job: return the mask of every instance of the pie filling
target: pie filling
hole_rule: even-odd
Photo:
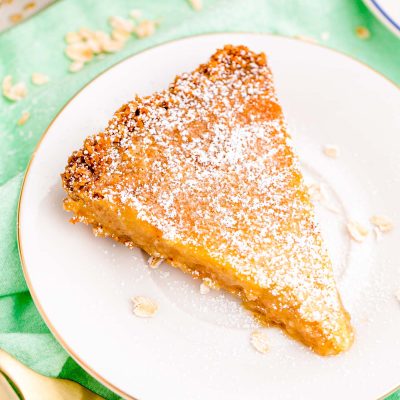
[[[224,274],[222,268],[210,268],[210,260],[200,249],[188,252],[187,248],[163,239],[162,233],[145,222],[139,220],[133,216],[131,210],[126,210],[126,214],[104,202],[100,201],[92,202],[67,198],[64,202],[64,208],[68,211],[72,211],[75,215],[71,222],[82,222],[92,226],[96,236],[110,237],[124,244],[128,247],[140,247],[151,256],[163,258],[167,263],[200,280],[209,279],[216,287],[231,293],[240,298],[244,307],[249,310],[260,323],[265,326],[278,326],[282,328],[292,337],[304,343],[322,355],[333,355],[346,349],[352,344],[353,336],[343,339],[339,336],[326,340],[325,333],[320,331],[316,322],[305,325],[303,320],[297,322],[296,311],[291,314],[290,309],[285,311],[281,307],[278,318],[277,313],[277,305],[273,298],[268,296],[268,291],[260,290],[250,284],[245,287],[242,282],[238,282],[228,274]],[[351,331],[349,322],[346,328]]]

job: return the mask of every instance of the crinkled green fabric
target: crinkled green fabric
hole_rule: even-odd
[[[381,25],[359,0],[246,0],[203,0],[204,8],[201,12],[194,12],[185,0],[118,0],[108,1],[86,0],[63,0],[56,3],[20,25],[0,34],[0,80],[10,73],[17,81],[22,80],[28,83],[29,95],[21,101],[13,103],[0,96],[0,346],[36,370],[44,374],[76,380],[108,399],[119,398],[93,379],[73,361],[52,336],[35,308],[23,277],[18,254],[16,234],[16,208],[23,175],[35,146],[47,126],[64,104],[85,84],[99,73],[118,61],[145,48],[173,39],[206,32],[241,31],[270,32],[289,36],[302,35],[310,37],[321,43],[349,54],[368,64],[399,84],[400,80],[400,40]],[[160,19],[160,26],[154,36],[140,40],[133,37],[122,51],[91,62],[80,72],[73,74],[68,72],[69,62],[63,53],[65,47],[64,34],[84,26],[94,29],[108,29],[107,18],[112,15],[128,16],[129,11],[134,8],[142,10],[145,17]],[[32,72],[43,72],[51,78],[50,82],[42,86],[34,86],[29,82]],[[360,25],[367,27],[372,35],[368,40],[361,40],[355,36],[355,28]],[[24,111],[30,111],[31,117],[24,126],[17,126],[16,122]],[[400,399],[399,392],[390,396],[391,400]]]

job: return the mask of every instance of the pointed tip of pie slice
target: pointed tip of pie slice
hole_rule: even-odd
[[[343,307],[339,299],[338,307],[338,311],[333,313],[322,320],[306,322],[302,319],[300,326],[287,325],[286,330],[291,336],[299,340],[305,344],[318,354],[324,356],[336,355],[348,350],[354,342],[354,332],[350,322],[350,317]]]
[[[71,155],[62,180],[68,196],[64,208],[75,213],[76,219],[94,225],[97,234],[107,235],[130,246],[137,246],[200,279],[209,278],[224,289],[240,297],[246,307],[256,313],[265,322],[280,325],[292,336],[322,355],[336,354],[348,349],[353,340],[352,328],[337,291],[330,261],[314,216],[314,209],[307,191],[275,91],[271,73],[264,54],[254,53],[244,46],[227,45],[194,71],[177,76],[169,88],[145,97],[139,96],[118,110],[104,131],[87,138],[82,148]]]

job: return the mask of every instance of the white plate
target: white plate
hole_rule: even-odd
[[[393,32],[400,37],[400,0],[363,0],[364,2],[377,17]]]
[[[356,398],[373,399],[385,394],[399,383],[400,357],[400,307],[393,293],[400,285],[398,262],[400,222],[399,206],[400,160],[400,92],[394,85],[367,67],[345,56],[321,47],[286,38],[259,34],[216,34],[189,38],[165,44],[132,57],[115,66],[86,86],[62,111],[50,126],[39,147],[27,173],[19,210],[19,243],[26,277],[37,306],[56,337],[82,366],[102,382],[126,397],[144,400],[175,399],[288,399],[299,398],[318,399]],[[157,270],[146,268],[147,256],[139,250],[132,251],[107,239],[95,238],[88,226],[68,224],[69,216],[62,208],[63,192],[60,185],[60,175],[71,152],[79,147],[86,136],[102,129],[114,111],[136,93],[147,94],[167,86],[177,72],[189,71],[208,59],[212,52],[226,43],[245,44],[257,51],[265,51],[275,74],[277,87],[306,174],[326,182],[331,188],[330,196],[339,210],[339,215],[318,207],[322,228],[335,265],[335,270],[345,304],[351,313],[357,334],[355,344],[348,353],[328,358],[319,357],[273,328],[269,329],[270,351],[266,356],[258,353],[249,345],[249,334],[256,324],[235,300],[218,292],[200,296],[199,283],[166,265]],[[368,218],[375,213],[384,213],[392,218],[398,228],[377,244],[372,233],[364,244],[351,243],[344,228],[344,220],[350,216],[368,225]],[[145,320],[135,317],[131,312],[130,298],[135,295],[151,296],[159,303],[159,312],[154,318]],[[320,147],[326,143],[338,144],[342,156],[335,161],[323,155]]]

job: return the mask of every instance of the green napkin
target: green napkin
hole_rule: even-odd
[[[0,35],[0,80],[10,73],[16,81],[27,81],[29,93],[25,99],[15,103],[0,97],[0,346],[39,372],[52,376],[58,376],[78,381],[108,399],[119,398],[93,379],[74,362],[55,340],[36,310],[22,275],[16,240],[16,208],[23,174],[35,146],[45,129],[63,105],[86,83],[99,73],[118,61],[143,49],[165,41],[199,33],[223,31],[242,31],[271,32],[289,36],[302,35],[349,54],[367,63],[394,81],[400,84],[400,70],[399,65],[400,41],[376,20],[359,0],[327,0],[319,2],[312,0],[203,0],[203,11],[195,12],[185,0],[117,0],[105,2],[94,0],[66,0],[60,1],[23,23]],[[141,9],[145,18],[159,19],[160,25],[154,36],[139,40],[132,37],[122,51],[91,62],[81,72],[68,73],[69,62],[63,53],[65,48],[64,35],[81,27],[108,30],[107,18],[112,15],[127,17],[131,9]],[[30,77],[33,72],[40,72],[50,76],[50,82],[42,86],[35,86],[30,83]],[[370,39],[362,40],[355,35],[356,26],[365,26],[371,33]],[[30,112],[31,118],[23,125],[18,127],[16,123],[24,111]],[[390,396],[391,400],[400,399],[399,392]]]

